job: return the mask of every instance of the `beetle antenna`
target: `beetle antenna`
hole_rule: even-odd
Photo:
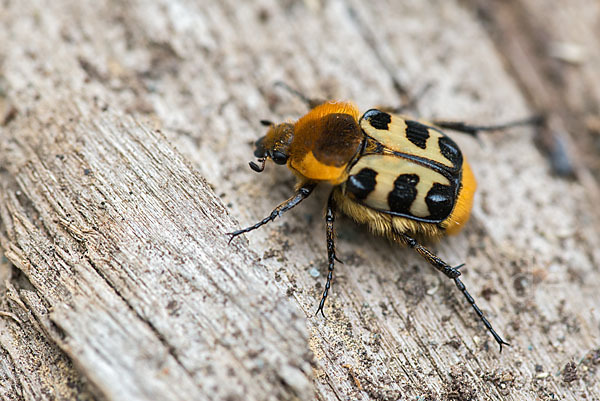
[[[260,173],[261,172],[264,170],[266,161],[266,158],[260,158],[257,160],[261,163],[260,166],[253,161],[249,162],[249,164],[250,168],[256,172]]]
[[[275,124],[269,120],[263,119],[261,120],[260,121],[261,125],[266,126],[271,126]]]

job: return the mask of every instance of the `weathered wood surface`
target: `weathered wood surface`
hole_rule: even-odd
[[[495,44],[507,67],[533,106],[547,112],[550,117],[545,137],[541,138],[542,148],[560,154],[563,148],[571,153],[571,163],[579,176],[597,196],[597,183],[588,182],[587,172],[591,171],[597,179],[600,175],[600,164],[598,138],[600,134],[600,48],[598,40],[600,33],[600,3],[586,0],[575,0],[549,11],[547,2],[540,0],[513,0],[498,2],[467,0],[467,4],[478,10],[487,22],[485,26],[495,40]],[[564,165],[559,156],[554,164]],[[579,169],[582,165],[587,168]]]
[[[270,393],[270,399],[310,399],[310,362],[303,319],[288,301],[278,302],[282,296],[255,255],[239,245],[228,247],[224,232],[234,224],[205,182],[168,145],[163,136],[144,127],[132,119],[92,106],[73,104],[57,97],[57,105],[35,107],[30,118],[19,119],[9,128],[6,167],[15,180],[4,182],[2,212],[6,233],[2,241],[6,256],[27,278],[36,291],[32,295],[12,289],[10,299],[19,310],[19,299],[35,316],[47,335],[70,355],[74,363],[83,368],[100,393],[110,399],[225,399],[229,397],[259,399]],[[13,312],[19,320],[24,313]]]
[[[515,83],[475,12],[464,6],[470,2],[438,1],[408,3],[343,1],[265,2],[70,2],[3,2],[0,14],[0,244],[6,258],[0,266],[2,282],[0,328],[0,394],[7,399],[158,399],[382,399],[459,400],[600,399],[600,292],[598,212],[591,180],[569,181],[553,178],[528,129],[482,137],[479,142],[456,135],[480,182],[471,222],[465,232],[433,247],[450,263],[466,262],[463,279],[497,329],[512,344],[502,354],[453,286],[411,252],[373,237],[346,219],[338,219],[338,249],[342,260],[326,310],[328,320],[313,316],[325,280],[325,241],[322,212],[326,191],[318,193],[283,219],[227,246],[224,232],[260,219],[291,192],[294,180],[285,169],[270,164],[260,177],[247,168],[253,141],[264,132],[257,120],[296,118],[305,111],[302,104],[271,84],[279,78],[314,96],[355,99],[363,110],[377,104],[397,105],[404,100],[402,88],[413,94],[430,85],[417,104],[421,117],[463,118],[480,124],[531,114],[525,103],[536,89]]]

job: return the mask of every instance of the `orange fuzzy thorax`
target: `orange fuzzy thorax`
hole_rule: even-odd
[[[322,118],[330,114],[350,114],[357,122],[359,117],[359,111],[356,105],[351,102],[343,102],[331,101],[319,105],[315,107],[308,113],[298,120],[295,125],[295,131],[296,133],[302,130],[313,122]]]
[[[289,164],[292,169],[302,176],[310,180],[327,181],[335,185],[341,183],[345,178],[347,164],[355,153],[355,149],[359,139],[355,132],[360,132],[358,126],[359,110],[352,102],[328,102],[317,106],[294,124],[294,138],[292,143]]]

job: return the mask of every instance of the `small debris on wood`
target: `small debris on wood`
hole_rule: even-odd
[[[0,126],[6,126],[17,116],[18,112],[17,108],[11,103],[4,98],[0,97]]]
[[[477,399],[477,392],[469,378],[469,374],[466,372],[464,367],[460,365],[455,365],[450,370],[449,374],[450,380],[446,383],[445,397],[444,399],[455,401],[468,401]]]
[[[483,377],[485,380],[493,382],[496,386],[502,395],[508,395],[510,391],[511,384],[515,381],[515,377],[513,373],[508,370],[497,369],[492,372],[485,374]]]
[[[577,373],[577,366],[573,361],[569,361],[564,367],[562,372],[563,380],[566,383],[570,383],[579,379],[579,377]]]
[[[362,392],[363,388],[360,381],[354,371],[351,365],[347,364],[345,364],[341,366],[349,370],[348,371],[348,372],[358,390]]]
[[[586,53],[584,47],[578,44],[570,42],[554,42],[550,44],[549,49],[550,56],[564,62],[575,65],[578,65],[584,62],[586,57]]]

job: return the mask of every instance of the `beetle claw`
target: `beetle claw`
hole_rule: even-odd
[[[235,238],[239,235],[235,233],[237,232],[228,232],[230,233],[225,233],[225,235],[230,236],[229,240],[228,241],[228,245],[230,245],[234,238]]]
[[[324,313],[323,307],[321,304],[318,308],[316,314],[315,312],[315,316],[316,316],[321,312],[322,317],[326,319],[327,319],[327,317]]]

